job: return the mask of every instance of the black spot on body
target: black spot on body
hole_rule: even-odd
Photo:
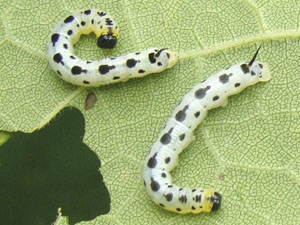
[[[84,70],[79,66],[73,66],[71,70],[72,74],[74,75],[78,75],[82,73],[82,72],[86,73],[87,71],[88,70]]]
[[[169,57],[170,59],[170,54],[168,53],[166,53],[168,59]]]
[[[60,53],[56,53],[53,57],[53,60],[57,63],[62,63],[64,65],[63,61],[62,60],[63,58],[61,54]]]
[[[179,188],[179,191],[181,191],[185,188],[180,187],[182,188]]]
[[[152,179],[151,180],[151,186],[150,184],[152,191],[157,192],[160,188],[160,186],[158,182]]]
[[[84,80],[83,83],[85,84],[89,84],[91,82]]]
[[[179,213],[181,210],[181,208],[176,208],[176,209]]]
[[[73,21],[74,19],[74,17],[72,15],[68,17],[64,20],[64,23],[69,23]]]
[[[173,185],[169,185],[166,187],[171,188],[173,187]]]
[[[126,66],[129,68],[135,67],[135,66],[137,62],[138,61],[132,58],[130,60],[129,58],[126,62]]]
[[[119,76],[115,76],[114,75],[113,80],[117,80],[121,78]]]
[[[175,116],[175,119],[180,122],[184,121],[184,120],[186,117],[186,113],[182,110],[181,110],[177,112]]]
[[[193,210],[197,209],[193,206],[190,208]]]
[[[192,189],[192,192],[194,192],[198,189]]]
[[[166,173],[161,173],[161,177],[166,178]]]
[[[194,114],[195,118],[198,118],[200,114],[200,111],[199,111]]]
[[[249,66],[247,64],[243,64],[240,66],[244,74],[249,73]]]
[[[173,194],[171,193],[167,193],[169,194],[165,195],[165,197],[168,202],[172,201],[173,197]]]
[[[72,55],[69,57],[72,59],[76,59],[76,57]]]
[[[185,195],[181,195],[183,196],[179,197],[179,201],[183,204],[185,204],[187,201],[187,196]]]
[[[91,22],[91,24],[94,24],[94,19],[92,19]]]
[[[107,14],[104,12],[97,12],[97,14],[101,17],[105,16]]]
[[[195,198],[195,202],[201,202],[201,196],[203,195],[196,195]]]
[[[91,12],[91,10],[86,10],[85,9],[84,14],[89,15]]]
[[[141,52],[136,52],[135,55],[139,55],[140,53]]]
[[[235,87],[239,87],[240,85],[240,83],[235,83]]]
[[[166,159],[164,160],[167,165],[170,161],[170,157],[166,157],[168,158],[164,158]]]
[[[137,72],[140,73],[144,73],[146,71],[141,69]]]
[[[184,133],[179,136],[180,141],[183,141],[185,137],[185,134]]]
[[[61,76],[62,76],[61,72],[58,70],[57,69],[57,74]]]
[[[68,30],[67,34],[70,36],[71,34],[72,36],[73,31],[72,30]]]
[[[115,67],[113,64],[112,66],[106,65],[100,65],[98,69],[101,75],[102,74],[103,75],[108,73],[109,71],[110,70],[115,68]]]
[[[217,95],[213,97],[213,101],[217,101],[219,98],[219,96]]]
[[[171,135],[168,133],[166,133],[161,137],[160,142],[165,145],[169,144],[171,141]]]
[[[254,71],[251,71],[251,75],[253,76],[256,75]]]
[[[204,88],[199,88],[195,93],[195,97],[198,99],[203,99],[205,97],[206,93],[210,88],[210,86],[208,86]]]
[[[157,63],[158,66],[162,66],[162,63],[160,62]]]
[[[113,21],[108,18],[107,17],[105,21],[107,26],[109,26],[113,25]]]
[[[219,77],[219,81],[224,84],[228,82],[229,80],[229,75],[225,74],[224,74]]]
[[[59,37],[60,35],[56,33],[55,33],[51,36],[51,40],[53,44],[54,47],[56,43],[59,39]]]
[[[155,168],[155,167],[157,163],[156,157],[157,153],[156,153],[150,158],[149,159],[147,165],[149,168]]]
[[[263,68],[263,65],[259,63],[260,64],[258,64],[261,69]]]
[[[178,111],[175,116],[175,119],[180,122],[184,121],[186,117],[186,113],[185,112],[189,107],[187,104],[183,109],[183,110]]]
[[[86,23],[83,21],[81,21],[81,26],[85,26]]]
[[[156,62],[155,55],[154,53],[149,53],[148,57],[150,62],[151,64],[152,62],[152,64]]]
[[[68,49],[68,45],[67,44],[63,44],[63,47],[66,49]]]

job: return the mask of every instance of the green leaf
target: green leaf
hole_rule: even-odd
[[[0,187],[0,205],[1,211],[0,216],[1,224],[12,224],[25,225],[30,224],[47,225],[53,222],[58,208],[60,208],[63,215],[69,217],[70,224],[74,224],[84,220],[90,220],[101,214],[106,214],[109,210],[110,199],[108,191],[103,182],[103,177],[99,172],[100,162],[95,152],[91,151],[86,144],[82,143],[84,131],[84,120],[83,116],[78,109],[68,107],[61,112],[46,126],[40,130],[29,134],[18,132],[13,134],[9,140],[0,147],[0,180],[2,181]]]
[[[111,209],[108,214],[82,224],[270,224],[300,224],[300,181],[300,147],[299,97],[300,92],[299,49],[299,16],[300,4],[296,1],[278,0],[226,1],[220,0],[202,1],[148,1],[90,1],[48,1],[26,0],[0,1],[0,70],[0,130],[30,132],[43,126],[65,107],[70,105],[79,108],[85,116],[86,128],[84,140],[102,161],[101,172],[111,197]],[[179,215],[162,210],[154,204],[146,194],[141,176],[144,159],[172,111],[187,91],[204,78],[239,61],[249,60],[259,45],[263,46],[257,59],[270,65],[272,81],[258,84],[231,98],[227,107],[213,110],[195,132],[196,140],[181,154],[178,167],[172,173],[175,183],[193,187],[214,188],[223,195],[223,204],[220,212],[200,215]],[[100,51],[96,48],[94,35],[84,36],[76,46],[76,54],[86,58],[95,59],[110,55],[114,56],[151,47],[166,47],[178,52],[181,58],[179,64],[167,71],[140,79],[93,89],[98,100],[94,107],[88,111],[84,109],[85,99],[90,90],[73,86],[59,79],[49,67],[46,57],[46,43],[53,27],[57,22],[76,10],[86,8],[100,8],[110,13],[118,21],[121,28],[119,45],[112,51]]]

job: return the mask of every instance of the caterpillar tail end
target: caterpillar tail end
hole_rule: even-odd
[[[260,81],[264,81],[262,82],[269,81],[271,79],[271,75],[268,65],[265,63],[260,63],[258,64],[262,66],[262,78],[261,76]]]
[[[97,38],[97,43],[98,47],[106,49],[112,49],[116,46],[118,38],[116,38],[118,37],[112,34],[107,34],[105,35],[100,35],[98,39]]]
[[[171,68],[172,67],[178,62],[179,58],[177,54],[178,53],[172,52],[174,51],[167,50],[167,52],[169,55],[169,62],[167,68]]]

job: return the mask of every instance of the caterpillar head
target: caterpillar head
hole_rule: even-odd
[[[109,27],[107,30],[101,30],[99,36],[97,40],[97,43],[98,47],[106,49],[111,49],[115,47],[117,43],[118,37],[118,30]]]
[[[102,36],[101,34],[97,40],[97,43],[98,47],[107,49],[111,49],[115,47],[117,43],[117,36],[115,36],[112,34],[102,34]]]
[[[220,209],[221,205],[222,196],[217,192],[214,192],[214,195],[212,199],[213,205],[211,210],[214,211],[216,211]]]
[[[156,59],[161,62],[165,65],[166,65],[166,68],[170,68],[174,66],[178,61],[178,55],[176,53],[165,48],[161,49],[155,54]]]

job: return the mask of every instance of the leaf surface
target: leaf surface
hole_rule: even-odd
[[[30,132],[45,125],[66,106],[78,107],[85,115],[86,129],[84,140],[96,153],[103,163],[100,169],[111,198],[111,209],[108,214],[82,224],[245,224],[300,224],[300,193],[299,189],[300,167],[300,114],[299,19],[300,2],[287,0],[209,1],[163,1],[72,1],[68,0],[60,1],[15,0],[11,1],[0,1],[1,16],[0,31],[0,130]],[[144,159],[172,111],[189,89],[206,77],[237,62],[249,60],[260,44],[262,48],[257,59],[270,65],[272,80],[248,88],[239,95],[231,97],[226,107],[213,110],[195,132],[196,139],[180,156],[179,166],[172,173],[175,183],[193,187],[214,188],[223,195],[222,209],[216,213],[184,216],[164,211],[155,205],[146,194],[141,176]],[[76,54],[84,58],[95,59],[107,56],[114,56],[151,47],[166,47],[178,52],[181,58],[179,64],[165,72],[140,79],[93,89],[98,99],[93,109],[86,111],[84,107],[86,96],[91,90],[70,85],[59,79],[49,67],[46,57],[46,43],[54,25],[74,11],[89,8],[99,8],[110,13],[118,22],[121,28],[119,45],[111,52],[97,50],[94,35],[83,36],[76,46]]]

